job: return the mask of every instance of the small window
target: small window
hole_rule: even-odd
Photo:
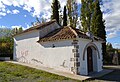
[[[53,48],[56,46],[53,44],[52,47]]]

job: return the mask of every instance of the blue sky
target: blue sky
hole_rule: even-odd
[[[13,28],[22,26],[25,29],[29,28],[31,26],[31,22],[35,22],[36,18],[36,16],[40,18],[48,19],[48,21],[51,15],[51,4],[52,0],[0,0],[0,28],[8,27],[9,28]],[[120,48],[120,0],[103,0],[103,6],[101,6],[101,10],[104,12],[103,17],[105,19],[105,23],[107,34],[107,42],[108,42],[112,43],[115,48]],[[64,5],[65,5],[67,0],[59,0],[62,8],[60,9],[63,9]],[[81,4],[81,1],[79,0],[76,1],[78,2],[76,3]]]

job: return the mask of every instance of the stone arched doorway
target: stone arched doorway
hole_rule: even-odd
[[[98,53],[97,49],[93,46],[88,46],[87,49],[87,64],[88,74],[92,72],[97,72],[98,70]]]
[[[87,68],[86,66],[87,75],[88,74],[92,72],[97,72],[98,70],[98,66],[99,68],[98,63],[98,62],[100,58],[99,50],[96,45],[97,44],[95,44],[91,42],[87,44],[84,49],[83,54],[83,61],[86,61],[87,66],[86,64]],[[85,57],[85,55],[86,55],[86,56]]]

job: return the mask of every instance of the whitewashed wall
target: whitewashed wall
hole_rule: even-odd
[[[70,58],[73,58],[73,54],[72,51],[73,47],[71,43],[72,43],[72,40],[68,40],[64,41],[54,42],[40,43],[40,45],[42,45],[40,49],[41,49],[40,52],[40,57],[38,58],[42,58],[39,60],[42,60],[44,65],[48,67],[49,67],[59,70],[68,72],[73,73],[71,71],[71,67],[73,67],[71,63]],[[56,47],[53,47],[53,43],[54,45]]]
[[[15,57],[14,59],[20,62],[24,62],[25,63],[37,65],[53,68],[57,70],[59,70],[67,72],[72,73],[71,71],[71,67],[73,67],[70,61],[70,58],[73,58],[73,54],[72,52],[73,46],[71,46],[72,40],[66,41],[53,42],[41,43],[37,43],[37,41],[39,37],[35,36],[33,38],[23,39],[23,40],[15,41],[17,45],[14,49],[14,57]],[[29,33],[29,36],[37,35],[38,31]],[[18,37],[21,39],[24,37],[22,36]],[[53,49],[53,43],[55,47]],[[18,38],[14,39],[16,40],[16,39],[18,40]],[[26,37],[28,36],[23,36]]]
[[[98,72],[101,72],[99,71],[104,70],[102,69],[103,65],[103,59],[102,50],[102,46],[100,42],[95,42],[96,45],[99,51],[100,57],[100,59],[98,59]]]
[[[35,30],[22,34],[18,35],[14,37],[14,60],[21,62],[27,63],[30,64],[39,65],[47,67],[54,68],[54,69],[63,71],[67,72],[72,73],[71,71],[71,67],[73,67],[70,61],[70,58],[73,58],[73,54],[72,51],[73,47],[72,44],[72,40],[64,40],[56,42],[52,42],[40,43],[36,42],[39,40],[39,35],[42,37],[46,35],[48,33],[54,30],[55,29],[59,28],[60,27],[56,25],[58,24],[56,23],[53,24],[48,26],[43,29],[42,28],[39,32],[39,30]],[[55,47],[53,49],[53,43]],[[45,32],[44,31],[44,30],[49,30]],[[50,28],[52,29],[49,29]],[[40,34],[39,33],[40,31]]]
[[[34,55],[34,54],[38,54],[39,52],[38,48],[39,50],[39,44],[37,42],[39,39],[39,31],[37,30],[35,30],[24,34],[18,35],[20,36],[15,36],[14,39],[14,60],[19,60],[17,61],[25,62],[29,63],[29,58],[31,54]]]

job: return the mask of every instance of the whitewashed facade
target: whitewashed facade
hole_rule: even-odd
[[[54,32],[55,29],[62,28],[55,22],[51,23],[53,24],[48,25],[41,29],[36,29],[26,32],[24,32],[15,36],[14,37],[14,60],[25,63],[32,64],[36,65],[41,66],[52,68],[56,70],[58,70],[74,74],[88,75],[91,72],[97,72],[102,71],[102,49],[102,44],[101,46],[102,41],[98,40],[97,42],[96,40],[92,41],[91,39],[79,38],[79,37],[71,39],[64,39],[53,41],[38,42],[38,40],[39,40],[43,37],[51,32]],[[89,60],[87,56],[88,56],[88,48],[89,46],[92,57],[92,65],[91,65],[88,65],[88,60]],[[91,67],[91,66],[92,66],[92,70]]]

